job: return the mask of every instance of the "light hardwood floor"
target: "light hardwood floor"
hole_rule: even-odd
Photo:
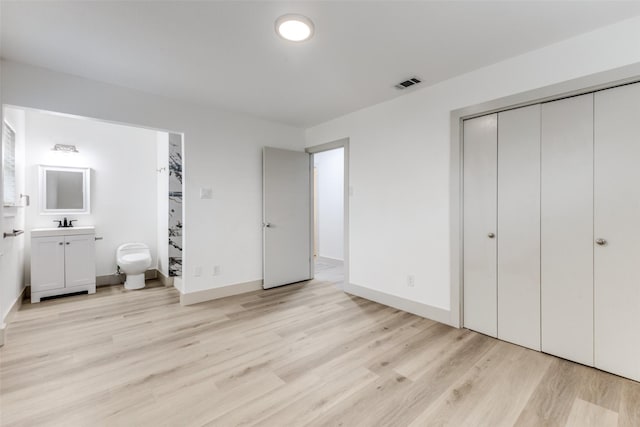
[[[70,297],[23,306],[9,327],[6,346],[0,350],[0,414],[2,426],[229,426],[242,425],[287,426],[321,425],[336,426],[480,426],[640,426],[640,384],[462,329],[456,329],[340,292],[333,283],[313,281],[219,300],[188,307],[180,307],[176,290],[157,286],[127,293],[120,287],[100,288],[95,295]]]
[[[344,279],[344,268],[342,263],[336,262],[328,262],[318,258],[315,262],[315,276],[316,280],[328,282],[332,282],[336,284],[341,285]]]

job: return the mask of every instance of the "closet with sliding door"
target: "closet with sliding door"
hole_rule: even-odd
[[[640,381],[640,82],[599,91],[468,119],[463,122],[463,246],[463,314],[465,327],[497,338]]]

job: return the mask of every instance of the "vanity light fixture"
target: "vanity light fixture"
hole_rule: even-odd
[[[312,21],[305,16],[293,14],[287,14],[279,17],[275,22],[275,29],[277,34],[285,40],[296,42],[302,42],[311,38],[314,33],[314,26]]]
[[[57,151],[67,153],[79,153],[75,145],[55,144],[52,150],[53,151]]]

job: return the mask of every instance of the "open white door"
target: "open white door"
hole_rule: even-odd
[[[310,197],[310,154],[303,152],[264,147],[263,154],[263,285],[265,289],[311,279],[312,275],[312,253],[310,236],[311,232]]]

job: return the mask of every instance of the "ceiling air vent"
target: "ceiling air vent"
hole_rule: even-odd
[[[403,90],[414,85],[421,83],[421,80],[415,77],[414,77],[397,84],[394,86],[398,89]]]

